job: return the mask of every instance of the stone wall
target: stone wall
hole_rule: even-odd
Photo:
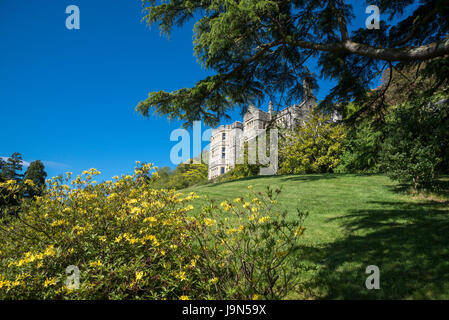
[[[310,99],[304,101],[299,104],[290,106],[274,114],[272,102],[269,103],[268,113],[250,104],[243,118],[243,122],[237,121],[229,125],[222,125],[212,131],[212,136],[210,142],[209,167],[208,179],[214,179],[232,169],[238,161],[239,155],[241,160],[244,142],[252,140],[262,131],[266,129],[268,125],[273,123],[277,127],[293,129],[298,125],[303,123],[316,103],[316,99],[313,95]]]

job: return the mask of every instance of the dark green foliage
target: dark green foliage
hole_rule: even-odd
[[[9,185],[0,185],[0,217],[7,215],[16,215],[18,207],[22,199],[23,195],[23,191],[19,184],[20,184],[24,175],[20,173],[22,170],[22,157],[20,153],[15,152],[5,161],[1,161],[0,164],[1,171],[0,176],[0,183],[7,183],[7,181],[13,180],[15,186]]]
[[[3,162],[1,170],[1,177],[5,180],[12,180],[21,181],[23,177],[23,174],[19,173],[22,171],[23,167],[23,162],[21,154],[17,152],[15,152],[8,158],[6,162]]]
[[[424,101],[409,103],[398,107],[389,117],[386,128],[385,140],[382,147],[382,166],[389,177],[400,182],[413,184],[414,189],[426,188],[430,188],[434,186],[439,174],[447,172],[449,161],[448,151],[449,141],[449,105],[447,100],[436,104]]]
[[[260,165],[252,164],[244,163],[246,164],[236,164],[235,167],[219,177],[218,176],[218,181],[230,181],[258,175],[260,169]]]
[[[160,186],[167,185],[168,181],[169,181],[173,174],[173,173],[170,167],[166,166],[157,169],[158,177],[157,181],[155,181],[156,184]]]
[[[202,162],[200,163],[193,163],[193,161],[189,161],[189,163],[185,163],[179,164],[173,171],[168,167],[164,167],[157,169],[158,177],[154,183],[154,188],[183,189],[192,186],[202,184],[207,182],[208,176],[208,165]]]
[[[23,162],[21,154],[16,152],[9,158],[8,158],[6,162],[0,159],[0,167],[1,171],[0,176],[0,216],[14,216],[18,214],[20,204],[27,198],[31,198],[41,195],[43,190],[45,187],[45,179],[47,175],[43,163],[38,160],[31,163],[25,174],[21,173],[23,166]]]
[[[4,181],[5,180],[2,173],[3,171],[3,167],[4,167],[6,163],[5,162],[1,157],[0,160],[0,183]]]
[[[45,172],[45,168],[43,164],[40,160],[36,160],[31,163],[27,170],[25,174],[24,180],[29,180],[33,181],[34,186],[26,186],[26,196],[31,197],[42,194],[42,190],[45,186],[45,180],[48,174]]]
[[[446,0],[421,1],[383,0],[373,1],[369,4],[378,5],[382,16],[380,30],[369,30],[365,26],[350,33],[347,26],[351,24],[354,18],[353,1],[315,0],[296,0],[292,1],[274,0],[172,0],[161,2],[153,0],[142,0],[145,14],[144,20],[150,25],[158,25],[163,34],[169,35],[174,27],[181,26],[190,20],[196,20],[194,31],[194,51],[198,60],[212,75],[200,81],[193,88],[183,88],[170,92],[162,91],[150,93],[147,99],[138,103],[137,110],[146,117],[151,111],[184,121],[187,125],[202,118],[207,125],[215,125],[237,106],[245,106],[250,102],[257,103],[269,97],[280,105],[287,105],[302,98],[304,79],[312,80],[312,90],[317,87],[314,77],[305,66],[310,57],[316,58],[322,77],[332,79],[338,82],[321,104],[322,107],[342,109],[347,102],[355,99],[366,109],[374,104],[381,108],[384,104],[384,90],[368,93],[380,74],[388,68],[411,65],[418,65],[423,61],[432,61],[426,71],[440,79],[447,79],[447,55],[449,51],[449,18],[449,7]],[[407,10],[411,4],[418,4],[413,12]]]
[[[370,121],[365,121],[352,128],[344,143],[344,148],[345,150],[340,159],[340,163],[335,172],[346,173],[377,173],[381,170],[379,163],[380,151],[383,133],[381,131],[374,128]]]

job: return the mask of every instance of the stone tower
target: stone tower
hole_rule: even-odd
[[[303,79],[304,94],[301,103],[290,106],[276,113],[274,111],[273,104],[270,100],[267,113],[253,105],[249,105],[248,109],[243,118],[243,122],[237,121],[229,125],[222,125],[212,131],[212,136],[210,142],[208,179],[213,179],[223,174],[232,169],[241,157],[241,147],[244,143],[256,137],[260,132],[260,130],[265,130],[270,122],[274,122],[275,126],[282,128],[294,129],[298,125],[303,124],[309,113],[316,104],[317,100],[313,93],[311,85],[308,78]]]

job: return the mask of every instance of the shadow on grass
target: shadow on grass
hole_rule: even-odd
[[[338,174],[307,174],[303,175],[275,175],[255,176],[247,177],[234,180],[224,181],[206,184],[207,187],[212,187],[229,184],[229,183],[242,182],[246,181],[250,182],[254,180],[261,179],[273,179],[271,178],[279,179],[283,182],[290,181],[314,181],[321,180],[334,179],[338,177]]]
[[[340,177],[350,176],[357,177],[363,177],[376,176],[380,174],[357,174],[335,173],[323,173],[321,174],[312,174],[294,175],[288,174],[282,175],[278,175],[254,176],[242,178],[234,180],[214,182],[209,182],[200,186],[209,187],[214,187],[231,183],[248,181],[249,182],[259,179],[271,179],[273,178],[278,179],[283,182],[293,182],[298,181],[309,182],[321,180],[325,180],[336,179]]]
[[[304,181],[308,182],[309,181],[328,180],[341,178],[346,177],[364,177],[377,176],[380,174],[357,174],[349,173],[351,174],[345,173],[322,173],[320,174],[315,174],[293,175],[282,175],[280,176],[282,181]]]
[[[331,219],[340,221],[346,232],[345,237],[314,251],[306,247],[298,258],[308,260],[319,267],[302,289],[313,293],[316,298],[333,299],[405,299],[409,298],[426,299],[449,299],[449,213],[447,205],[431,203],[411,204],[388,202],[376,202],[376,206],[383,205],[386,209],[366,210],[358,210],[347,216]],[[366,278],[370,275],[364,272],[369,265],[377,265],[380,270],[380,290],[368,290],[365,285]]]
[[[256,180],[259,179],[266,179],[277,178],[280,176],[276,175],[268,175],[264,176],[252,176],[238,179],[234,180],[222,181],[217,182],[213,182],[203,185],[206,187],[214,187],[222,185],[226,185],[226,184],[239,182]]]
[[[290,182],[297,181],[301,181],[308,182],[322,180],[336,179],[339,175],[337,174],[306,174],[304,175],[287,175],[281,176],[281,181],[292,181]]]
[[[449,176],[442,176],[439,180],[435,182],[435,184],[432,189],[425,189],[420,191],[420,195],[426,196],[428,197],[433,195],[444,198],[449,199]],[[390,190],[396,193],[412,195],[416,195],[416,193],[413,189],[411,184],[398,184],[394,186],[389,186]]]

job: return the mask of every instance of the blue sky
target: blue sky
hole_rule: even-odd
[[[176,120],[171,122],[164,117],[155,116],[145,119],[133,110],[139,101],[145,99],[150,91],[171,90],[192,86],[206,75],[193,55],[192,36],[192,23],[176,30],[170,40],[161,36],[157,27],[149,28],[141,21],[143,16],[140,0],[46,0],[32,1],[0,0],[0,120],[3,136],[0,143],[0,156],[9,156],[14,152],[21,152],[25,161],[42,160],[50,177],[68,171],[78,174],[83,170],[94,167],[102,171],[104,179],[132,171],[136,160],[174,167],[170,162],[170,150],[177,142],[170,142],[170,133],[182,124]],[[81,15],[81,30],[69,30],[64,26],[67,15],[64,10],[70,5],[78,5]],[[356,26],[362,26],[366,18],[365,6],[356,5]],[[328,82],[319,80],[320,90],[316,94],[320,100],[326,95],[330,87]]]

